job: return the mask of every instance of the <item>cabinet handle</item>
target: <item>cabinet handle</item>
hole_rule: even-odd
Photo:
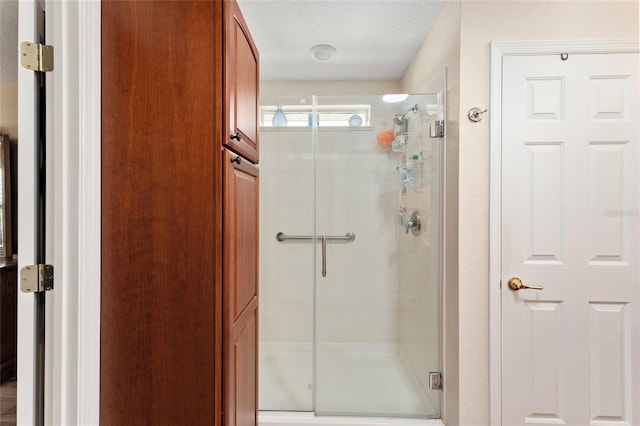
[[[235,132],[237,133],[231,135],[230,138],[231,140],[236,139],[238,142],[241,141],[241,136],[239,132]]]
[[[241,157],[239,156],[235,157],[237,158],[233,158],[229,161],[232,163],[235,163],[239,165],[241,162]]]

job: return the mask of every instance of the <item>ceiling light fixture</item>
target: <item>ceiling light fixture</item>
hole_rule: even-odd
[[[407,99],[408,98],[408,94],[387,94],[382,97],[384,102],[389,103],[396,103],[401,102]]]
[[[325,44],[321,44],[314,46],[310,49],[309,53],[318,61],[324,62],[332,60],[337,54],[337,50],[333,46]]]

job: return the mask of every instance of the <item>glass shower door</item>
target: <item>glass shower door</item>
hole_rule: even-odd
[[[369,106],[369,116],[364,120],[348,120],[352,124],[323,126],[321,114],[319,126],[314,128],[316,159],[316,237],[318,241],[315,259],[315,343],[314,406],[316,413],[340,415],[440,417],[439,391],[429,389],[429,373],[440,370],[440,185],[441,137],[429,135],[434,123],[443,116],[441,96],[434,94],[411,96],[401,104],[386,104],[377,96],[359,96],[315,97],[317,111],[336,109],[341,105]],[[344,236],[350,233],[356,237],[353,241],[327,238]]]
[[[304,112],[304,126],[296,126],[301,120],[288,110],[278,112],[278,106],[311,104],[311,98],[278,96],[261,98],[260,157],[260,234],[259,349],[259,409],[265,411],[313,411],[313,320],[314,316],[313,285],[313,261],[315,248],[311,240],[290,240],[280,241],[275,237],[280,233],[289,236],[312,236],[314,228],[314,170],[311,131]]]
[[[441,156],[443,141],[433,125],[445,115],[440,94],[410,96],[403,103],[387,104],[378,96],[269,97],[261,99],[260,168],[260,286],[259,409],[265,411],[313,411],[317,414],[412,417],[440,417],[440,391],[430,389],[429,372],[440,372]]]

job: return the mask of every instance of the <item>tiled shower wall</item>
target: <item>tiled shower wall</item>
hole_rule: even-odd
[[[374,129],[360,130],[348,129],[342,130],[320,130],[318,138],[318,232],[339,235],[352,231],[356,236],[356,241],[348,244],[333,244],[327,248],[327,277],[318,279],[317,287],[318,331],[318,342],[396,343],[398,338],[398,256],[395,230],[393,225],[395,213],[393,206],[396,195],[394,169],[396,163],[392,155],[377,148]]]
[[[412,371],[434,406],[439,406],[438,391],[429,391],[429,372],[440,372],[440,343],[441,293],[440,287],[441,275],[441,255],[442,251],[440,235],[441,188],[440,175],[440,139],[424,138],[422,150],[424,160],[420,185],[407,188],[407,194],[403,199],[407,218],[416,210],[421,216],[421,233],[417,236],[407,233],[402,234],[398,241],[398,250],[400,254],[399,271],[399,343],[401,351]]]
[[[260,342],[282,342],[311,343],[313,330],[313,248],[311,243],[279,243],[274,236],[280,231],[290,235],[311,235],[313,231],[314,216],[313,185],[313,167],[311,147],[311,130],[301,130],[261,130],[260,139],[260,307]]]
[[[316,245],[316,261],[318,336],[319,342],[382,343],[398,343],[398,257],[395,230],[393,226],[396,195],[393,171],[396,162],[385,152],[376,148],[374,129],[347,129],[340,130],[320,130],[318,144],[317,235],[343,235],[352,231],[356,236],[355,242],[347,243],[327,243],[327,277],[321,277],[320,243]],[[311,147],[311,129],[264,130],[261,134],[261,178],[260,339],[269,342],[310,342],[312,337],[313,304],[314,248],[311,242],[278,242],[275,237],[277,232],[293,235],[311,235],[314,230],[313,169]]]

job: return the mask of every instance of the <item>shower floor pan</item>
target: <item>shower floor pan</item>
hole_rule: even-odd
[[[316,416],[312,413],[284,412],[260,412],[258,422],[259,426],[361,426],[442,426],[444,425],[440,419],[417,419],[395,418],[363,417],[339,416]]]
[[[259,424],[272,426],[283,425],[372,425],[424,426],[429,425],[443,425],[440,420],[430,420],[412,417],[433,417],[436,411],[399,353],[397,345],[391,344],[325,344],[319,354],[318,365],[318,393],[316,402],[318,409],[333,413],[370,413],[371,417],[332,416],[314,415],[311,411],[312,390],[309,382],[311,374],[311,344],[282,343],[261,343],[260,352],[260,409],[265,410],[294,410],[298,411],[261,411]],[[389,417],[378,417],[400,413],[413,418]]]

